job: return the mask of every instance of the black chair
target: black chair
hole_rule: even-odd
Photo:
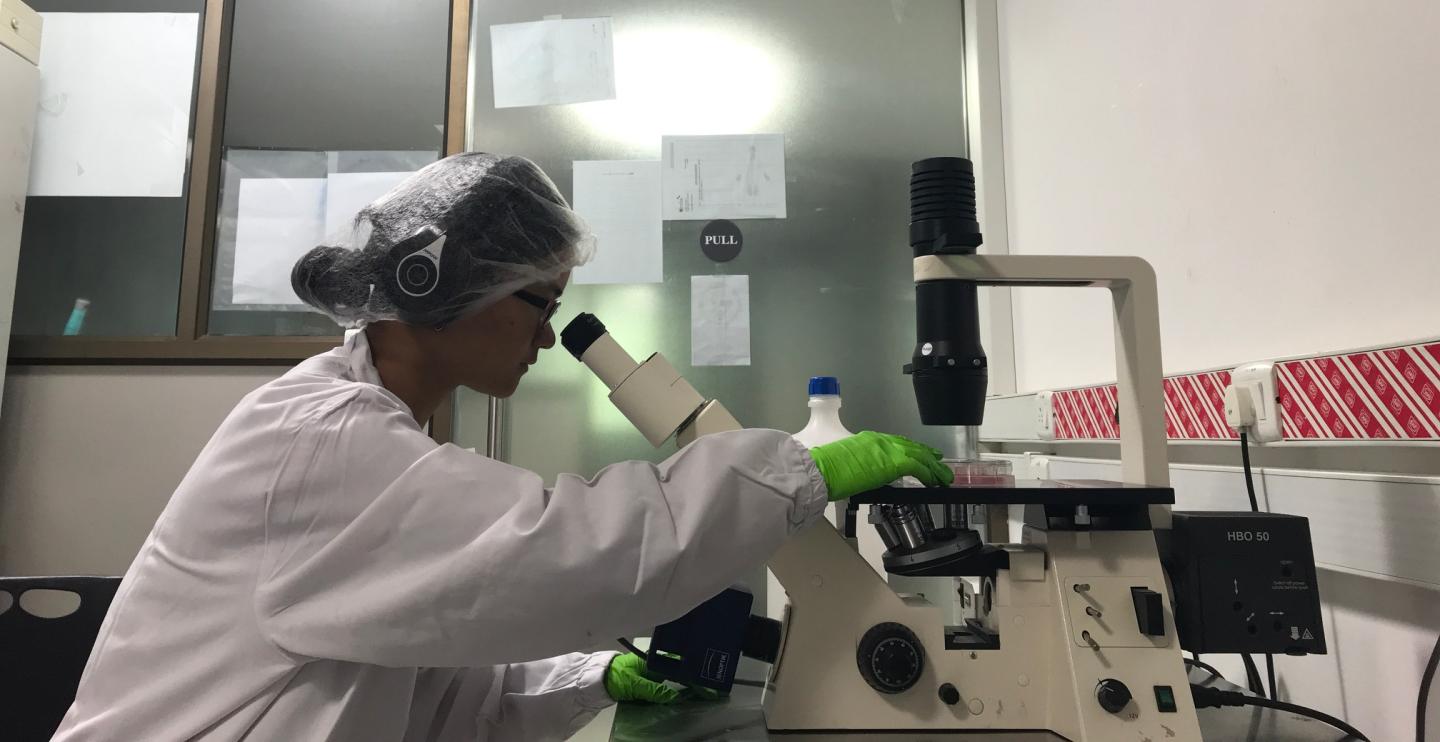
[[[42,742],[50,739],[74,699],[78,684],[101,625],[121,581],[120,577],[0,577],[0,591],[10,595],[0,597],[0,607],[10,604],[0,615],[0,738],[17,742]],[[74,612],[58,618],[46,618],[32,615],[21,607],[20,598],[24,592],[38,589],[65,591],[80,595],[80,605]]]

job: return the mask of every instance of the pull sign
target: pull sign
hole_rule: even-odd
[[[743,236],[739,228],[732,222],[728,220],[715,220],[706,224],[701,233],[700,246],[704,254],[714,262],[729,262],[740,254],[743,244]]]

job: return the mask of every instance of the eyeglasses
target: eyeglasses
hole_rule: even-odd
[[[543,297],[522,289],[514,292],[513,296],[541,310],[542,318],[539,324],[541,328],[552,319],[560,307],[560,303],[557,297]]]

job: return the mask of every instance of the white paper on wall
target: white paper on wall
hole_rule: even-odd
[[[239,188],[232,294],[232,304],[283,305],[303,305],[290,286],[291,269],[298,259],[321,242],[324,232],[326,178],[256,178],[241,180]]]
[[[752,135],[679,136],[662,136],[663,213],[666,220],[688,220],[786,218],[785,145],[783,134],[756,134]]]
[[[660,197],[660,161],[623,160],[619,161],[578,161],[574,163],[574,208],[593,230],[597,238],[596,253],[590,262],[573,270],[572,281],[577,284],[657,283],[663,281],[663,245]]]
[[[585,18],[541,21],[491,26],[492,76],[495,108],[567,104],[616,98],[612,25],[610,18]]]
[[[324,235],[329,236],[341,233],[348,234],[359,211],[388,192],[413,173],[407,172],[361,172],[357,173],[330,173],[326,178]]]
[[[44,34],[40,59],[41,83],[29,192],[30,196],[179,197],[184,187],[199,16],[194,13],[44,13]]]
[[[750,317],[747,275],[723,275],[719,276],[691,276],[692,366],[750,366]]]

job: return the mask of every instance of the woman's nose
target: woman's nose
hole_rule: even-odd
[[[556,334],[550,322],[548,320],[542,327],[537,339],[537,343],[540,348],[545,349],[553,348],[556,343]]]

